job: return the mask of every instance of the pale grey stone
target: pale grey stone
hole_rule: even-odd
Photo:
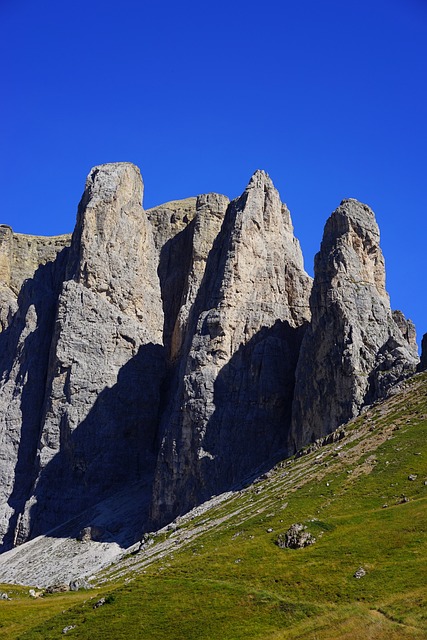
[[[403,336],[391,313],[389,298],[385,288],[385,273],[384,260],[379,243],[379,231],[372,209],[354,199],[344,200],[327,221],[320,251],[315,258],[315,277],[310,301],[312,320],[304,338],[297,367],[292,429],[295,450],[329,433],[358,414],[364,406],[386,395],[393,385],[413,373],[418,363],[416,343]]]
[[[58,268],[58,259],[41,266],[30,281],[26,280],[19,295],[22,301],[10,327],[7,343],[11,353],[5,360],[0,400],[7,406],[2,413],[5,464],[0,464],[5,498],[0,522],[6,548],[47,531],[129,484],[141,480],[154,467],[156,430],[159,410],[160,389],[165,367],[162,340],[163,312],[152,229],[142,208],[142,180],[138,169],[130,164],[122,163],[96,167],[89,174],[69,252]]]
[[[427,369],[427,334],[426,332],[423,336],[421,344],[421,357],[418,369],[419,371],[423,371]]]
[[[308,300],[312,282],[304,270],[300,246],[294,236],[290,215],[269,178],[264,172],[256,171],[242,196],[228,205],[221,228],[196,278],[201,285],[185,311],[186,340],[179,339],[182,354],[173,379],[170,405],[163,417],[162,440],[155,480],[153,503],[153,518],[157,523],[169,520],[203,500],[240,482],[260,465],[286,454],[295,368],[303,332],[310,315]],[[196,216],[203,246],[203,232],[212,238],[218,227]],[[217,214],[219,222],[222,211],[221,207]]]
[[[384,263],[372,210],[354,200],[345,200],[328,221],[320,253],[316,256],[315,284],[305,272],[299,243],[294,237],[290,214],[266,173],[257,170],[242,196],[233,201],[215,192],[166,204],[143,212],[142,203],[143,184],[138,168],[128,162],[95,167],[88,176],[73,235],[44,238],[16,234],[6,225],[0,225],[0,535],[2,543],[1,573],[5,580],[42,585],[70,581],[105,566],[133,544],[149,548],[149,531],[211,497],[247,482],[300,445],[314,441],[305,452],[340,439],[344,430],[329,433],[413,372],[418,361],[413,324],[400,312],[391,312],[385,286]]]

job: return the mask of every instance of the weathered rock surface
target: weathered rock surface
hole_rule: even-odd
[[[327,434],[359,413],[362,407],[385,395],[393,384],[414,372],[418,362],[416,343],[404,317],[397,315],[397,320],[404,329],[405,337],[393,318],[386,289],[384,260],[379,244],[379,231],[372,209],[355,200],[344,200],[327,221],[320,251],[315,258],[315,277],[310,301],[312,321],[304,337],[296,374],[296,385],[293,409],[293,437],[296,450],[313,439]]]
[[[419,371],[423,371],[427,369],[427,333],[423,335],[423,336],[421,344],[421,357],[418,369]]]
[[[184,230],[196,215],[196,211],[197,197],[193,197],[182,200],[172,201],[146,210],[146,214],[152,226],[154,242],[157,250],[159,254],[164,245],[178,234]],[[184,257],[180,256],[181,260]]]
[[[386,394],[391,385],[413,372],[418,361],[413,324],[400,312],[391,312],[385,287],[384,266],[375,219],[369,208],[353,200],[344,201],[327,223],[320,253],[316,258],[315,285],[305,272],[299,243],[294,236],[290,215],[266,173],[257,170],[242,196],[231,202],[223,195],[211,193],[142,211],[143,183],[138,169],[128,162],[95,167],[88,176],[73,236],[42,238],[18,234],[0,224],[0,540],[6,553],[0,560],[0,577],[4,580],[59,580],[68,584],[117,557],[155,525],[164,524],[210,497],[236,486],[296,448],[325,435],[360,411],[361,407]],[[48,574],[43,566],[46,550],[53,556]],[[425,337],[421,365],[427,368]],[[20,549],[13,547],[36,537]]]
[[[24,509],[17,501],[8,523],[4,543],[8,546],[47,531],[118,490],[127,482],[134,482],[146,475],[154,465],[154,447],[159,409],[161,381],[164,375],[164,356],[162,344],[162,313],[160,289],[156,273],[157,263],[151,227],[141,207],[142,183],[139,170],[131,164],[112,164],[92,169],[79,209],[77,223],[63,276],[64,283],[57,302],[55,324],[47,332],[42,351],[49,364],[44,374],[38,414],[34,414],[32,429],[37,437],[24,468],[27,499]],[[27,334],[36,330],[37,321],[30,306],[25,325]],[[34,411],[33,400],[20,402],[30,412]],[[27,360],[18,352],[18,367]],[[6,425],[5,434],[11,429]]]
[[[229,201],[225,196],[213,193],[180,201],[175,201],[147,211],[148,218],[153,226],[153,232],[159,257],[158,272],[162,294],[164,317],[163,336],[165,348],[171,360],[175,360],[180,350],[187,325],[189,312],[194,302],[205,271],[206,262],[213,243],[220,229]]]
[[[0,226],[0,233],[0,345],[0,538],[7,547],[13,544],[16,519],[31,489],[33,465],[36,457],[47,375],[51,335],[53,330],[57,300],[65,272],[65,266],[70,236],[43,238],[14,234],[10,227]]]
[[[71,234],[61,236],[41,237],[14,233],[10,226],[0,224],[0,331],[6,330],[18,308],[18,296],[25,281],[34,278],[35,273],[39,271],[44,265],[54,262],[59,253],[69,246],[71,239]]]
[[[414,352],[417,351],[416,335],[416,331],[414,323],[409,319],[406,318],[403,313],[399,310],[394,310],[392,313],[393,320],[395,321],[400,330],[402,335],[408,343]]]
[[[304,270],[299,244],[294,236],[289,213],[267,175],[259,170],[254,175],[243,195],[228,206],[224,221],[205,264],[200,264],[198,244],[194,245],[192,277],[200,284],[196,295],[190,295],[190,303],[177,318],[178,344],[182,349],[182,356],[172,385],[173,395],[170,406],[163,418],[163,432],[153,498],[153,516],[155,523],[163,522],[243,479],[258,466],[286,452],[296,362],[304,327],[309,318],[308,299],[312,282]],[[208,237],[212,239],[218,227],[210,223]],[[207,221],[201,214],[196,220],[202,230]],[[182,338],[182,324],[188,328],[184,345]],[[216,213],[219,223],[223,209],[221,205]],[[202,245],[206,232],[200,232]],[[209,209],[209,197],[203,205]],[[182,316],[189,318],[184,325]]]
[[[281,548],[299,549],[313,544],[316,542],[316,538],[307,530],[307,526],[300,523],[295,523],[284,533],[279,535],[277,541],[277,545]]]

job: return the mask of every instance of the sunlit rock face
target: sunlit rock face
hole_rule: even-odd
[[[142,182],[139,170],[131,164],[120,163],[96,167],[89,173],[70,248],[64,260],[57,259],[46,266],[53,274],[37,272],[42,287],[49,293],[39,311],[38,298],[43,296],[27,283],[31,299],[27,302],[18,297],[18,310],[13,318],[11,330],[16,328],[17,346],[4,366],[0,402],[7,402],[11,377],[17,402],[3,416],[5,438],[11,438],[11,424],[16,426],[16,468],[11,456],[7,456],[12,490],[2,522],[2,531],[6,547],[49,530],[128,483],[138,481],[153,467],[161,383],[165,368],[162,340],[163,315],[160,288],[157,276],[157,259],[151,227],[141,207]],[[53,277],[62,268],[57,282]]]
[[[308,301],[312,282],[304,270],[300,246],[294,236],[290,215],[266,173],[259,171],[254,174],[244,194],[227,207],[221,228],[211,220],[219,222],[224,208],[214,199],[207,199],[199,211],[194,240],[190,281],[197,281],[190,305],[184,305],[186,334],[183,339],[182,315],[178,314],[177,328],[178,344],[182,354],[174,379],[170,405],[163,418],[163,429],[153,497],[153,517],[155,522],[163,522],[213,494],[236,484],[261,465],[287,453],[295,369],[303,332],[310,317]],[[203,262],[203,278],[200,257],[211,244],[211,250]]]
[[[327,222],[321,249],[316,258],[314,285],[304,269],[300,246],[294,235],[290,215],[266,172],[256,171],[242,195],[231,202],[222,194],[210,193],[142,210],[143,182],[138,168],[128,162],[96,166],[87,179],[73,235],[45,238],[17,234],[7,225],[0,225],[0,541],[3,551],[47,532],[54,537],[75,539],[81,530],[100,531],[99,544],[113,545],[115,550],[132,545],[147,529],[163,524],[214,494],[233,488],[311,440],[324,435],[359,412],[362,407],[387,393],[393,384],[413,372],[418,361],[413,324],[400,312],[391,313],[377,226],[371,209],[354,200],[345,200]]]
[[[403,316],[393,319],[388,295],[386,291],[384,259],[379,244],[379,231],[374,214],[369,207],[353,199],[342,202],[326,223],[320,251],[315,258],[315,276],[310,302],[312,320],[303,340],[296,376],[292,431],[295,449],[329,432],[359,413],[362,407],[384,396],[393,384],[414,372],[418,359],[415,337]],[[405,329],[406,335],[402,335],[401,327]]]

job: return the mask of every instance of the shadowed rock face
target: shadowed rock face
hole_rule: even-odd
[[[58,296],[64,276],[70,236],[43,238],[14,234],[9,227],[1,226],[0,231],[0,342],[0,541],[6,533],[6,546],[13,545],[14,529],[18,512],[22,509],[32,485],[32,471],[37,452],[48,367],[50,342],[53,329]]]
[[[344,201],[327,223],[320,253],[316,258],[314,287],[304,268],[300,246],[294,235],[289,212],[266,173],[257,170],[242,196],[231,202],[215,192],[142,211],[143,184],[138,168],[127,162],[95,167],[88,176],[73,235],[48,238],[19,235],[0,224],[0,539],[4,550],[60,526],[52,535],[74,537],[83,529],[100,526],[107,541],[128,547],[149,527],[165,522],[214,494],[228,489],[314,438],[318,438],[359,412],[361,407],[388,392],[390,386],[413,371],[417,362],[414,326],[399,312],[390,313],[377,225],[369,208],[353,200]]]
[[[423,335],[421,346],[421,359],[419,365],[418,370],[421,371],[427,370],[427,333]]]
[[[395,310],[391,313],[393,318],[400,330],[403,336],[408,343],[412,350],[417,353],[416,332],[415,326],[413,322],[405,317],[401,310]]]
[[[330,432],[359,413],[362,407],[385,395],[393,384],[414,372],[418,361],[416,345],[411,328],[403,337],[400,327],[409,328],[403,316],[398,316],[399,327],[390,310],[389,298],[385,288],[385,272],[383,255],[379,246],[379,232],[373,212],[366,206],[355,200],[344,200],[326,223],[321,249],[315,258],[315,276],[310,302],[312,321],[305,335],[297,368],[292,430],[295,448]]]
[[[165,521],[213,494],[237,483],[259,466],[287,451],[295,367],[304,325],[309,319],[308,299],[312,281],[304,271],[300,247],[294,236],[290,216],[268,176],[260,171],[255,173],[243,195],[229,205],[220,231],[207,258],[203,276],[201,268],[191,303],[183,308],[188,309],[188,329],[182,350],[182,356],[173,381],[170,406],[163,418],[163,432],[153,498],[153,517],[155,522]],[[201,214],[197,230],[203,239],[207,223]],[[198,240],[194,242],[193,265],[197,265]]]
[[[18,478],[14,477],[14,509],[4,521],[5,545],[21,541],[45,531],[105,497],[128,482],[135,482],[153,468],[161,383],[165,369],[162,342],[163,317],[160,288],[156,273],[157,259],[150,225],[141,207],[142,182],[139,170],[131,164],[114,164],[95,168],[89,175],[78,213],[77,223],[66,263],[62,265],[62,282],[52,296],[49,310],[42,310],[40,323],[32,305],[17,330],[18,345],[30,335],[42,334],[43,344],[34,344],[31,353],[15,349],[18,369],[41,357],[43,365],[36,365],[44,385],[39,389],[38,410],[31,422],[31,452],[21,472],[27,477],[25,491],[17,490]],[[19,404],[24,412],[34,412],[34,394],[28,395],[29,379],[24,381]],[[30,425],[14,413],[13,421],[28,431]],[[7,381],[1,393],[2,400],[6,400]],[[15,376],[15,386],[22,377],[18,372]],[[9,473],[13,478],[13,463]],[[11,433],[6,424],[5,433]]]

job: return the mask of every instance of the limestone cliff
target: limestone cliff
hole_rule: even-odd
[[[312,321],[304,337],[296,374],[296,385],[293,409],[293,440],[296,449],[310,441],[327,434],[359,413],[362,407],[385,395],[393,384],[414,372],[418,361],[413,325],[405,321],[403,314],[392,315],[388,295],[385,288],[385,274],[384,259],[379,244],[379,231],[372,209],[354,199],[344,200],[327,221],[320,251],[315,258],[315,276],[310,302]],[[406,332],[404,337],[400,328]]]
[[[131,164],[112,164],[92,169],[79,208],[76,227],[62,276],[63,282],[55,302],[56,320],[44,334],[43,357],[48,365],[43,374],[44,385],[40,392],[39,411],[33,421],[37,441],[32,440],[32,457],[25,466],[27,500],[25,506],[15,501],[13,513],[5,524],[6,546],[50,529],[129,483],[139,480],[152,469],[161,384],[164,373],[164,358],[162,344],[162,312],[160,288],[156,274],[157,262],[151,227],[141,207],[142,182],[139,170]],[[38,328],[37,319],[32,311],[26,318],[25,332],[35,332]],[[18,368],[35,355],[29,353],[26,358],[17,351]],[[33,411],[33,399],[20,401],[29,413]],[[28,394],[28,381],[24,381],[24,393]],[[5,433],[10,433],[10,427],[6,424]],[[15,414],[13,419],[16,423],[20,418]],[[5,398],[6,384],[1,393]]]
[[[239,485],[250,475],[356,415],[364,405],[384,395],[394,383],[413,372],[418,362],[413,324],[400,312],[391,312],[385,285],[384,262],[379,245],[379,233],[372,211],[357,201],[345,200],[327,222],[321,250],[316,258],[314,287],[305,269],[288,210],[266,173],[257,170],[242,195],[231,202],[223,195],[211,193],[142,210],[143,182],[138,168],[128,162],[97,166],[88,175],[73,236],[43,238],[19,234],[0,224],[0,541],[3,551],[40,534],[76,537],[81,528],[103,530],[102,539],[127,547],[149,527],[169,520],[214,494]]]
[[[44,401],[51,335],[53,330],[57,301],[61,285],[65,275],[65,266],[70,236],[46,238],[16,234],[9,227],[0,226],[0,346],[0,541],[7,547],[13,545],[16,520],[31,489],[33,464],[37,454],[40,424]]]
[[[228,206],[220,232],[219,225],[224,207],[215,212],[216,226],[212,226],[212,197],[206,199],[198,215],[188,290],[194,293],[178,314],[174,337],[178,341],[174,348],[175,355],[182,346],[182,356],[175,375],[170,407],[163,418],[163,431],[153,497],[153,517],[155,522],[163,522],[213,494],[235,484],[261,465],[287,452],[295,367],[304,327],[309,319],[308,300],[312,282],[304,270],[300,247],[294,236],[289,213],[267,175],[259,170],[254,174],[244,194]],[[200,246],[206,246],[206,236],[211,241],[219,230],[205,263],[199,259]],[[184,342],[182,326],[188,327]],[[206,231],[210,211],[210,234]]]
[[[421,357],[418,369],[421,371],[427,370],[427,333],[423,335],[421,346]]]

